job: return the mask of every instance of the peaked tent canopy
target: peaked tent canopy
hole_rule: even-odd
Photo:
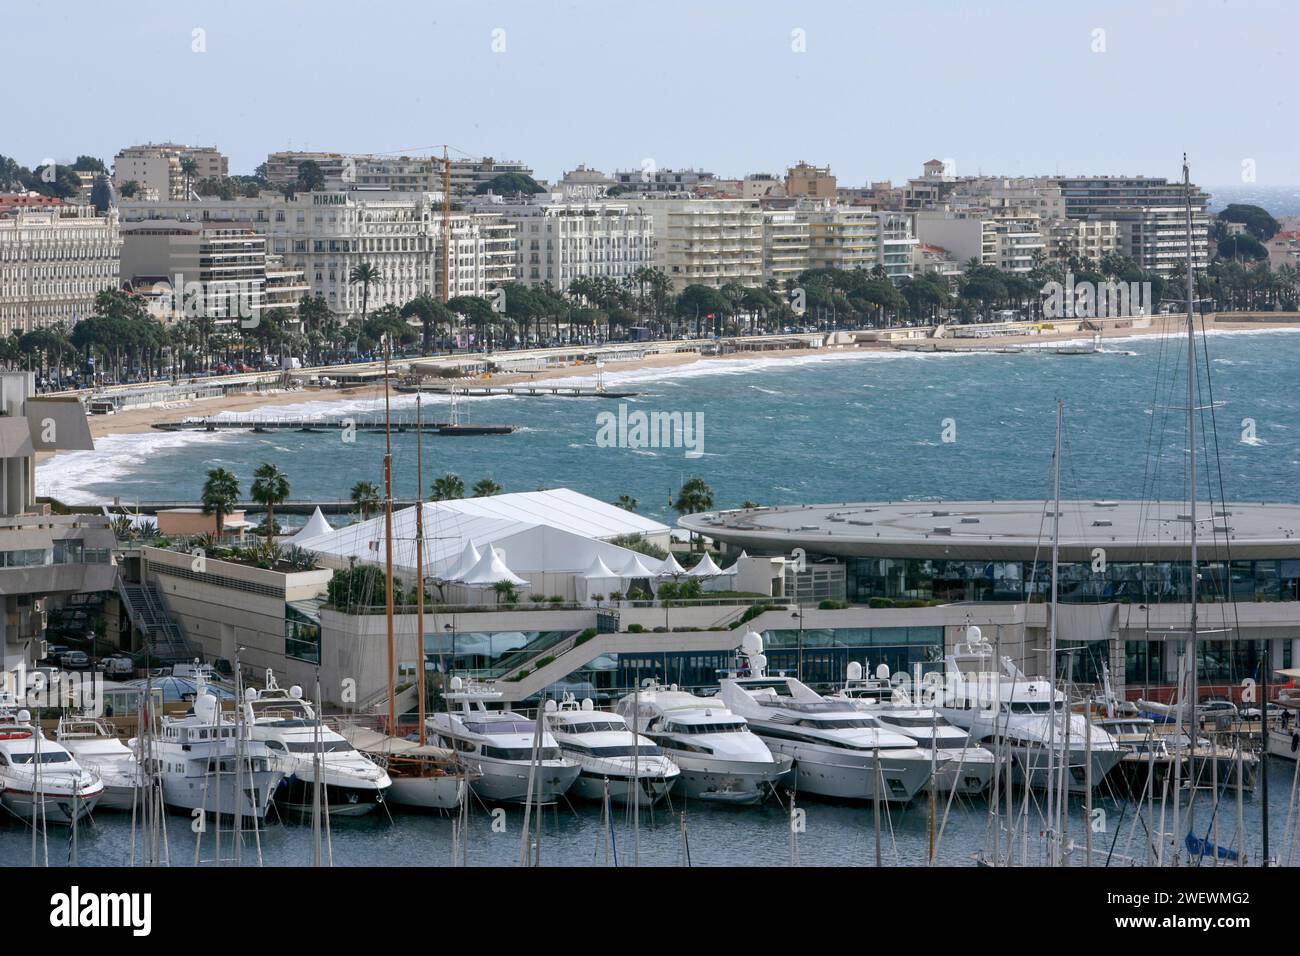
[[[701,578],[715,577],[723,573],[706,551],[700,561],[688,571],[686,572],[688,577]]]
[[[446,582],[458,582],[478,565],[482,557],[472,540],[466,539],[465,546],[460,555],[459,559],[437,577]]]
[[[331,533],[333,529],[324,516],[320,508],[316,507],[306,524],[288,539],[288,543],[295,545],[312,538]]]
[[[516,575],[508,568],[495,548],[487,547],[479,561],[458,583],[468,587],[491,587],[499,583],[506,582],[516,587],[527,587],[530,583]]]
[[[679,577],[685,575],[686,571],[677,561],[673,554],[670,551],[668,556],[663,562],[658,571],[658,576],[671,577]]]

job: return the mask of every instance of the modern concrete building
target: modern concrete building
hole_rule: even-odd
[[[116,574],[112,555],[116,542],[107,517],[94,514],[55,514],[50,504],[38,501],[35,478],[35,457],[38,452],[94,449],[82,404],[76,399],[34,399],[34,376],[28,372],[0,372],[0,672],[31,665],[45,656],[44,637],[48,611],[73,595],[112,590]]]
[[[196,167],[190,176],[190,187],[204,179],[225,177],[229,175],[229,159],[214,147],[197,147],[171,143],[151,144],[124,147],[114,158],[113,182],[118,191],[128,182],[135,181],[147,195],[141,198],[172,199],[185,199],[185,175],[182,163],[192,161]]]
[[[660,169],[650,163],[640,169],[630,170],[616,170],[614,176],[617,186],[625,193],[684,198],[692,194],[701,184],[717,179],[713,173],[694,169]]]
[[[758,202],[726,199],[684,199],[669,198],[647,201],[642,208],[652,217],[655,240],[655,264],[667,274],[677,293],[689,285],[696,284],[719,288],[730,283],[753,287],[762,284],[764,255],[763,210]]]
[[[718,542],[725,551],[783,558],[782,592],[805,604],[828,600],[880,606],[947,605],[978,616],[987,605],[1006,605],[1029,634],[1024,649],[1033,673],[1046,673],[1044,603],[1051,593],[1050,526],[1041,501],[1003,502],[881,502],[765,508],[684,516],[679,524]],[[1058,635],[1062,647],[1079,649],[1073,676],[1084,684],[1099,679],[1101,663],[1108,665],[1113,681],[1132,695],[1173,684],[1190,616],[1189,523],[1184,502],[1075,501],[1062,503]],[[1246,678],[1261,679],[1263,669],[1289,667],[1300,658],[1300,505],[1233,503],[1199,515],[1205,522],[1198,548],[1201,683],[1204,690],[1236,687]],[[804,568],[793,558],[798,548],[806,555]]]
[[[1046,250],[1041,221],[1035,212],[1027,210],[996,210],[979,207],[959,211],[951,209],[923,209],[914,213],[917,239],[922,243],[942,247],[963,262],[974,259],[987,266],[993,266],[1008,272],[1028,273]]]
[[[96,215],[93,207],[81,205],[63,205],[40,208],[13,207],[9,212],[0,211],[0,336],[61,323],[69,329],[78,319],[91,315],[96,295],[104,289],[119,287],[120,241],[118,211],[111,209],[104,215]]]
[[[776,282],[779,288],[784,289],[787,282],[797,279],[798,275],[810,268],[811,227],[806,218],[793,209],[764,209],[763,214],[763,278],[765,282]]]
[[[442,156],[400,156],[299,151],[279,151],[269,154],[265,165],[267,180],[274,185],[289,185],[297,182],[299,165],[308,161],[315,162],[325,178],[325,188],[333,190],[352,188],[387,190],[394,192],[441,192],[445,183]],[[451,158],[450,181],[452,195],[472,195],[480,186],[505,173],[514,173],[531,177],[534,171],[521,161],[480,158]]]
[[[246,226],[224,225],[188,220],[144,220],[122,224],[121,272],[124,280],[138,286],[155,277],[166,277],[179,299],[172,310],[179,315],[205,316],[220,325],[253,322],[266,307],[267,270],[266,237]]]

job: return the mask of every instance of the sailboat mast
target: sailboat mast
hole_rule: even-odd
[[[416,427],[417,443],[416,547],[417,589],[417,672],[419,736],[419,742],[422,747],[427,743],[426,706],[425,636],[424,573],[424,548],[422,452],[422,412],[421,395],[417,392],[416,399],[417,421]]]
[[[1190,173],[1185,154],[1183,167],[1187,237],[1186,291],[1187,297],[1187,419],[1189,458],[1189,475],[1190,577],[1189,586],[1190,618],[1186,652],[1189,663],[1189,695],[1188,782],[1190,787],[1187,820],[1189,830],[1194,818],[1194,803],[1197,779],[1195,770],[1198,690],[1198,561],[1196,420],[1197,366],[1195,349],[1194,282]]]
[[[1049,638],[1049,734],[1047,807],[1049,822],[1049,853],[1051,866],[1057,865],[1056,842],[1059,838],[1057,804],[1062,798],[1055,785],[1056,738],[1057,611],[1058,591],[1060,503],[1061,490],[1060,486],[1063,406],[1063,402],[1059,398],[1057,403],[1054,454],[1054,477]]]
[[[394,618],[393,571],[393,517],[391,415],[389,385],[389,359],[391,348],[391,338],[387,338],[385,346],[384,359],[384,394],[386,450],[384,460],[385,500],[385,561],[386,573],[385,584],[387,655],[388,722],[387,733],[391,736],[396,734]]]

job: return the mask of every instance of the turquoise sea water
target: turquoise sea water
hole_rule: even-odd
[[[800,358],[706,360],[674,369],[612,374],[608,382],[641,393],[626,401],[628,412],[678,412],[702,415],[702,457],[688,458],[684,448],[600,447],[598,413],[618,411],[619,399],[475,398],[462,403],[472,423],[517,423],[521,430],[510,436],[425,439],[425,479],[452,470],[469,485],[488,475],[509,491],[566,486],[608,501],[629,493],[645,514],[672,521],[668,498],[688,477],[699,475],[713,488],[716,506],[878,499],[1043,498],[1048,495],[1056,398],[1066,402],[1063,494],[1087,498],[1184,496],[1186,341],[1151,336],[1107,341],[1105,355],[1077,356],[1019,354],[939,355],[849,352]],[[68,500],[197,500],[205,469],[220,465],[235,472],[245,491],[259,462],[274,460],[289,474],[295,498],[345,499],[355,480],[382,480],[383,435],[358,431],[354,444],[344,444],[338,434],[240,431],[211,433],[154,433],[103,438],[94,452],[65,454],[40,467],[40,490]],[[1203,403],[1222,403],[1203,415],[1203,429],[1217,425],[1218,462],[1203,446],[1202,496],[1222,487],[1228,499],[1300,501],[1300,332],[1211,333],[1199,348]],[[374,395],[333,408],[320,402],[269,409],[268,414],[380,415],[381,402]],[[406,497],[415,493],[415,438],[395,436],[395,495]],[[426,400],[426,416],[445,419],[446,404]],[[394,407],[412,415],[412,396],[398,396]]]

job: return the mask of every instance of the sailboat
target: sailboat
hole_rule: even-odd
[[[414,741],[393,736],[397,723],[395,708],[395,651],[393,573],[393,519],[391,415],[388,370],[389,354],[385,350],[385,422],[386,448],[384,460],[385,494],[385,543],[388,710],[386,734],[359,727],[344,727],[339,730],[355,747],[380,764],[387,772],[392,784],[386,795],[389,802],[401,806],[422,809],[451,810],[461,803],[467,783],[467,770],[453,751],[428,745],[426,725],[426,673],[424,647],[424,607],[422,427],[421,399],[417,394],[417,480],[419,487],[416,504],[417,606],[417,690],[419,701],[418,739]]]

